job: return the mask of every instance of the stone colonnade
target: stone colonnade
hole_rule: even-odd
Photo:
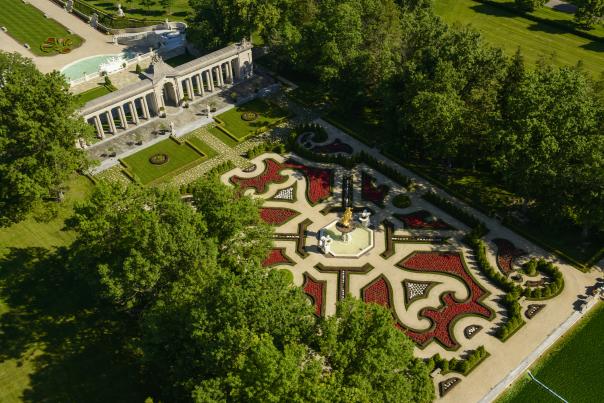
[[[94,127],[99,138],[104,138],[109,134],[116,135],[142,123],[162,116],[168,113],[166,106],[181,107],[183,103],[197,101],[212,95],[239,81],[252,76],[252,45],[245,41],[227,47],[173,68],[158,58],[155,59],[141,81],[90,101],[79,111],[86,121]]]

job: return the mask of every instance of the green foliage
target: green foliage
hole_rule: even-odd
[[[604,17],[604,0],[577,0],[574,2],[577,6],[577,10],[575,14],[575,20],[579,26],[589,29],[594,27],[594,25],[598,24]]]
[[[258,156],[267,152],[273,152],[278,154],[282,154],[286,152],[286,146],[281,142],[265,142],[255,146],[246,152],[246,156],[248,159],[252,159]]]
[[[142,70],[141,66],[137,63],[135,68],[135,72],[138,74],[142,74]]]
[[[398,194],[393,198],[392,202],[395,207],[400,208],[407,208],[411,206],[411,200],[408,195],[404,194]]]
[[[80,118],[75,116],[76,101],[62,75],[57,72],[43,74],[38,71],[32,61],[17,54],[0,52],[0,227],[23,220],[27,214],[38,207],[44,208],[44,200],[49,197],[57,197],[62,190],[62,185],[75,170],[83,170],[89,165],[84,152],[74,147],[78,138],[92,138],[92,128]]]
[[[534,257],[527,262],[523,265],[523,269],[525,273],[529,276],[536,276],[537,274],[537,261]]]
[[[471,231],[466,238],[473,238],[478,239],[486,235],[489,231],[485,224],[480,220],[466,210],[458,206],[446,199],[437,195],[435,192],[428,192],[421,197],[464,223],[471,228]]]
[[[524,11],[533,11],[538,8],[542,7],[545,4],[546,0],[514,0],[515,3],[518,8]]]
[[[317,351],[331,367],[330,378],[335,383],[333,399],[337,401],[403,401],[430,402],[434,397],[433,391],[425,364],[413,356],[413,343],[393,326],[392,313],[377,304],[367,304],[349,297],[338,303],[336,315],[330,317],[319,323],[319,336],[317,336]]]

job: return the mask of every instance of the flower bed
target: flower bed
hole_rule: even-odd
[[[286,208],[274,207],[264,207],[260,209],[260,216],[262,220],[271,225],[280,226],[284,224],[293,218],[300,214],[300,213],[294,210]]]
[[[446,292],[441,295],[442,304],[438,309],[430,308],[424,308],[418,314],[431,320],[432,324],[431,328],[426,331],[416,331],[408,328],[405,333],[422,347],[426,346],[431,340],[435,339],[447,349],[456,349],[460,346],[453,336],[453,325],[459,318],[469,315],[475,315],[490,319],[494,315],[491,310],[480,302],[488,293],[475,280],[468,271],[459,253],[443,252],[415,252],[397,264],[397,266],[412,271],[423,272],[440,273],[456,277],[464,283],[469,292],[469,298],[465,301],[459,301],[454,298],[452,292]]]
[[[374,203],[379,206],[384,206],[384,200],[390,188],[384,184],[377,186],[375,184],[375,178],[365,172],[362,172],[362,184],[361,195],[363,200],[370,201]]]
[[[415,229],[430,230],[450,230],[454,228],[442,220],[437,218],[430,220],[430,217],[433,217],[431,213],[425,210],[421,210],[419,211],[407,214],[394,214],[394,217],[404,223],[407,228]]]
[[[374,303],[378,304],[387,308],[391,308],[390,288],[389,285],[383,276],[380,276],[368,285],[362,289],[362,298],[364,302],[369,303]]]
[[[302,288],[306,295],[307,295],[311,298],[313,305],[315,309],[315,316],[321,317],[324,313],[325,287],[325,282],[316,280],[311,276],[307,273],[304,273],[304,282]]]
[[[311,167],[310,167],[291,160],[282,165],[285,168],[289,168],[297,170],[303,173],[307,180],[307,188],[306,195],[309,203],[313,206],[320,202],[325,200],[331,196],[332,192],[332,187],[331,187],[333,175],[333,170]]]
[[[318,145],[313,147],[311,151],[322,154],[331,154],[342,153],[350,155],[353,153],[353,148],[349,145],[343,142],[339,139],[335,139],[334,141],[328,144],[324,145]]]
[[[159,153],[153,155],[149,157],[149,162],[154,165],[162,165],[168,162],[169,158],[167,154],[163,153]]]
[[[269,253],[266,259],[262,262],[262,266],[266,267],[270,267],[278,265],[293,265],[294,263],[292,259],[287,256],[285,252],[285,248],[273,248]]]
[[[281,183],[288,179],[279,172],[284,168],[283,165],[272,159],[264,160],[266,166],[264,171],[256,177],[248,178],[243,178],[236,175],[230,178],[230,182],[238,186],[241,192],[251,188],[255,190],[257,194],[265,193],[269,184],[276,183]]]
[[[498,267],[505,275],[509,275],[513,270],[513,264],[515,259],[521,256],[526,255],[526,251],[516,248],[514,244],[510,240],[499,238],[495,238],[497,239],[493,239],[493,243],[497,246],[497,254],[496,258]]]

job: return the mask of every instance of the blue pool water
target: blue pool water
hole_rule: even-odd
[[[68,80],[76,80],[86,75],[98,72],[99,66],[114,57],[122,56],[127,59],[135,57],[137,53],[125,52],[124,53],[101,55],[93,56],[81,59],[68,65],[61,70]]]

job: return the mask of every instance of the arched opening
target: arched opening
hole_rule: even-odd
[[[163,93],[164,104],[168,106],[178,106],[178,98],[176,90],[172,82],[166,82],[163,87],[162,93]]]

